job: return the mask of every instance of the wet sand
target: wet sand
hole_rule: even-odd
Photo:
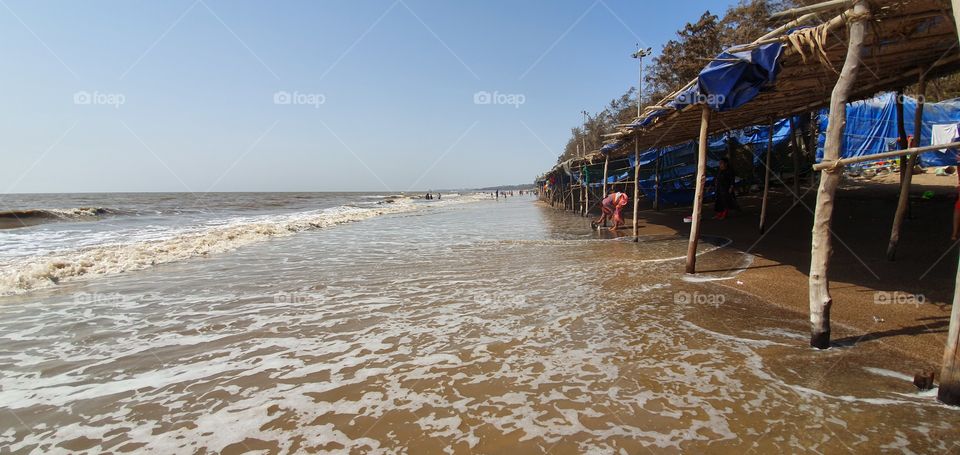
[[[814,453],[904,451],[946,454],[960,439],[960,413],[913,387],[908,373],[926,364],[878,343],[846,344],[824,352],[808,348],[804,316],[733,288],[737,280],[752,280],[749,270],[728,271],[732,265],[755,266],[727,237],[707,230],[698,251],[706,273],[692,280],[682,274],[687,239],[664,228],[647,226],[640,244],[589,230],[589,221],[521,197],[390,214],[266,239],[232,250],[0,298],[0,443],[12,453],[86,452],[143,453],[553,453]]]
[[[911,194],[912,216],[903,225],[896,261],[890,263],[885,256],[899,189],[897,175],[872,180],[846,179],[838,192],[833,224],[834,242],[830,273],[832,297],[833,344],[838,345],[880,344],[922,361],[925,368],[938,373],[946,337],[957,263],[957,248],[950,239],[956,176],[939,177],[931,174],[914,175]],[[766,235],[759,234],[760,196],[756,194],[739,197],[742,212],[733,212],[725,221],[712,220],[712,205],[708,203],[702,226],[703,234],[731,238],[731,247],[754,256],[752,263],[745,269],[708,254],[698,259],[698,276],[719,279],[713,283],[773,304],[805,321],[808,313],[807,293],[811,232],[816,188],[801,186],[802,203],[795,205],[792,191],[780,187],[771,192]],[[640,233],[688,236],[690,226],[681,221],[689,214],[689,208],[667,208],[658,213],[648,209],[641,211]],[[928,200],[920,197],[926,191],[933,191],[934,197]],[[627,226],[619,235],[630,232]]]

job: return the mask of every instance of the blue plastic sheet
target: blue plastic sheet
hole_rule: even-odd
[[[700,72],[697,85],[700,93],[701,101],[709,105],[712,110],[720,112],[734,109],[747,103],[760,94],[762,90],[773,85],[780,70],[780,60],[783,45],[778,42],[761,46],[752,50],[732,53],[724,52],[719,55]]]
[[[846,114],[846,124],[841,151],[841,158],[871,155],[893,150],[898,137],[896,106],[896,93],[888,92],[873,98],[848,104]],[[960,123],[960,100],[956,99],[935,103],[926,103],[923,110],[921,146],[931,145],[933,124],[943,124]],[[948,150],[942,153],[937,151],[922,153],[920,157],[920,165],[925,166],[957,165],[957,150]],[[828,110],[821,110],[818,120],[820,133],[818,140],[816,161],[822,161],[823,149],[828,121]],[[912,135],[913,125],[917,102],[914,98],[904,96],[904,116],[908,135]]]

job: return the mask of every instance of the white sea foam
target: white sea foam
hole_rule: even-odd
[[[484,199],[475,195],[463,197],[457,196],[428,205],[416,205],[411,199],[400,198],[369,207],[341,206],[327,209],[290,214],[228,219],[190,228],[168,228],[166,236],[161,233],[148,240],[106,242],[74,250],[24,257],[15,257],[10,262],[0,265],[0,295],[17,294],[84,277],[92,277],[145,269],[151,266],[231,251],[249,244],[272,238],[292,235],[302,231],[325,228],[340,224],[364,220],[386,214],[403,213],[425,208],[449,206]]]

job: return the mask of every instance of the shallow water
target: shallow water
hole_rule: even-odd
[[[587,221],[517,197],[502,202],[484,200],[379,213],[351,223],[317,226],[132,271],[78,279],[0,299],[0,446],[15,452],[288,452],[313,451],[407,453],[516,453],[771,452],[907,451],[937,453],[956,448],[960,412],[937,404],[932,393],[917,393],[909,381],[916,364],[877,347],[861,346],[818,352],[808,349],[803,320],[712,283],[682,280],[685,238],[647,236],[639,244],[590,231]],[[741,264],[750,260],[723,246],[725,239],[709,239],[700,248],[712,261]]]

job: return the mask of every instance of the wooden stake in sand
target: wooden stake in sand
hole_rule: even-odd
[[[889,261],[895,260],[897,246],[903,221],[907,213],[909,205],[909,197],[912,180],[913,170],[918,154],[911,154],[906,157],[906,164],[902,166],[901,173],[901,185],[897,208],[894,219],[886,256]],[[909,146],[920,146],[922,135],[922,116],[924,104],[924,96],[926,85],[925,73],[921,73],[919,81],[919,94],[915,111],[913,144]],[[902,101],[898,101],[898,109],[902,109]]]
[[[773,144],[774,123],[771,119],[768,130],[769,135],[765,160],[764,186],[763,191],[761,209],[759,228],[760,235],[765,232],[765,223],[768,204],[770,179],[771,169],[770,169]]]
[[[822,170],[818,192],[812,233],[811,262],[809,277],[809,296],[811,331],[810,345],[820,349],[830,348],[830,308],[832,304],[832,298],[829,292],[828,270],[831,251],[831,224],[835,193],[840,181],[841,167]],[[833,90],[830,103],[829,120],[824,149],[824,160],[838,161],[844,133],[846,114],[846,104],[856,79],[861,61],[860,57],[866,28],[866,21],[869,17],[869,9],[866,0],[857,0],[850,18],[848,47],[844,63],[838,80]]]
[[[703,195],[706,178],[706,162],[708,146],[708,131],[710,115],[710,108],[704,103],[702,110],[698,150],[697,178],[696,180],[695,195],[693,203],[693,212],[691,222],[691,228],[687,254],[685,271],[689,274],[695,273],[696,265],[696,254],[699,237]]]
[[[634,180],[633,203],[633,230],[634,242],[638,242],[639,239],[638,234],[638,209],[639,187],[639,173],[640,169],[639,150],[639,142],[634,141],[635,147],[635,151],[634,156],[635,160],[634,171]]]

